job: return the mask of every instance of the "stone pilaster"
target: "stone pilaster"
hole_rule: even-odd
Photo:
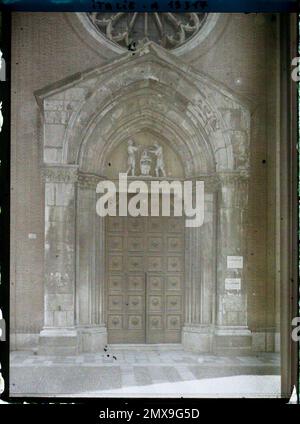
[[[50,166],[43,169],[43,173],[45,184],[45,272],[44,295],[44,327],[40,334],[39,349],[40,354],[73,354],[77,352],[77,335],[75,317],[75,201],[75,195],[77,176],[77,166]]]
[[[105,228],[105,218],[97,216],[97,225],[96,225],[98,240],[99,241],[96,247],[97,257],[98,259],[96,264],[97,276],[98,276],[97,283],[98,293],[97,291],[98,315],[98,320],[100,325],[103,326],[105,325],[106,304],[105,279],[105,241],[106,237]]]
[[[107,343],[107,330],[104,323],[103,305],[105,301],[104,284],[104,270],[105,240],[103,230],[102,232],[103,219],[96,214],[96,186],[100,179],[98,176],[86,174],[79,174],[78,180],[77,203],[77,241],[76,245],[77,259],[77,276],[76,295],[77,303],[76,307],[77,315],[77,328],[79,335],[79,347],[80,351],[89,352],[101,352]]]
[[[186,244],[185,267],[185,294],[185,321],[182,333],[182,342],[185,349],[200,352],[207,352],[211,351],[212,341],[212,329],[214,309],[213,305],[214,301],[215,261],[215,253],[213,245],[213,238],[215,222],[214,215],[215,193],[218,186],[218,182],[215,176],[201,176],[196,180],[204,182],[204,190],[205,194],[204,203],[204,222],[201,227],[191,228],[186,228],[185,233]]]
[[[245,223],[248,199],[248,177],[246,173],[235,173],[225,173],[220,175],[220,180],[218,212],[217,247],[217,318],[214,342],[214,349],[216,352],[229,353],[248,353],[251,349],[251,334],[247,326],[247,306],[246,283],[244,278],[245,254]],[[238,262],[244,262],[241,268]]]

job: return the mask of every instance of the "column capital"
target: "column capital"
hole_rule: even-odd
[[[199,175],[196,179],[195,177],[194,181],[203,181],[204,183],[204,188],[205,192],[214,192],[218,190],[219,184],[218,174],[212,174],[210,175]]]
[[[250,172],[249,169],[242,169],[244,170],[232,171],[227,171],[218,173],[218,177],[220,185],[233,184],[237,182],[244,182],[248,180],[250,176]]]
[[[53,165],[49,165],[51,166],[46,166],[42,168],[42,175],[44,182],[49,183],[47,182],[58,183],[73,183],[77,182],[78,178],[78,166],[76,165],[65,165],[61,166]]]
[[[79,173],[78,176],[78,185],[83,188],[88,188],[95,189],[99,181],[103,180],[104,179],[99,176],[92,174]]]
[[[193,179],[193,181],[204,181],[205,192],[214,192],[218,190],[223,186],[229,184],[233,184],[237,182],[245,182],[250,178],[250,173],[248,169],[242,169],[244,170],[218,172],[218,173],[207,175],[200,175],[196,178]]]

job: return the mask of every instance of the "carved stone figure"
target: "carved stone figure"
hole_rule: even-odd
[[[144,149],[140,159],[140,167],[141,175],[145,176],[149,176],[151,168],[151,164],[152,160],[147,149]]]
[[[128,176],[131,171],[131,175],[134,176],[135,176],[136,158],[136,152],[138,151],[138,147],[134,144],[133,140],[129,140],[128,143],[128,165],[127,174]]]
[[[156,161],[155,172],[157,177],[161,176],[160,175],[160,172],[164,177],[166,176],[165,167],[163,156],[163,152],[162,145],[161,147],[158,143],[154,143],[154,147],[148,150],[151,152],[156,155]]]

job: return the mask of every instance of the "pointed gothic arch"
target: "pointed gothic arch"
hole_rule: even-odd
[[[203,226],[192,231],[186,229],[185,296],[185,322],[182,332],[182,343],[188,348],[201,351],[238,349],[247,351],[251,334],[247,328],[247,305],[244,281],[238,294],[226,291],[224,283],[227,275],[226,261],[227,255],[243,255],[243,222],[247,205],[247,177],[249,166],[248,148],[249,144],[250,114],[247,106],[231,92],[207,77],[196,72],[171,54],[150,42],[136,52],[123,55],[104,66],[75,76],[36,93],[37,100],[41,107],[44,123],[42,146],[45,184],[45,327],[41,334],[39,346],[55,351],[99,350],[106,342],[105,301],[105,222],[96,219],[95,206],[95,187],[100,178],[105,178],[105,164],[108,156],[116,147],[139,129],[153,128],[173,144],[184,165],[184,178],[202,178],[205,182],[206,219]]]

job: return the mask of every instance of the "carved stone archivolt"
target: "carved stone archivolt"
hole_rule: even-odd
[[[107,158],[119,143],[125,142],[130,138],[134,138],[137,131],[149,128],[171,142],[183,163],[185,176],[190,178],[203,172],[210,173],[244,169],[248,167],[249,157],[244,154],[242,162],[240,152],[248,152],[250,115],[246,106],[207,77],[196,72],[179,59],[157,45],[150,42],[146,53],[142,57],[123,55],[118,59],[94,71],[82,74],[68,83],[63,83],[59,92],[56,86],[45,91],[41,90],[36,95],[40,104],[55,105],[59,96],[63,93],[65,99],[76,99],[77,103],[68,122],[64,123],[65,129],[60,127],[59,135],[57,125],[45,123],[44,158],[50,157],[45,162],[72,164],[78,163],[81,171],[104,175]],[[48,150],[47,139],[51,139],[57,138],[57,146]],[[58,115],[64,112],[57,110]]]

